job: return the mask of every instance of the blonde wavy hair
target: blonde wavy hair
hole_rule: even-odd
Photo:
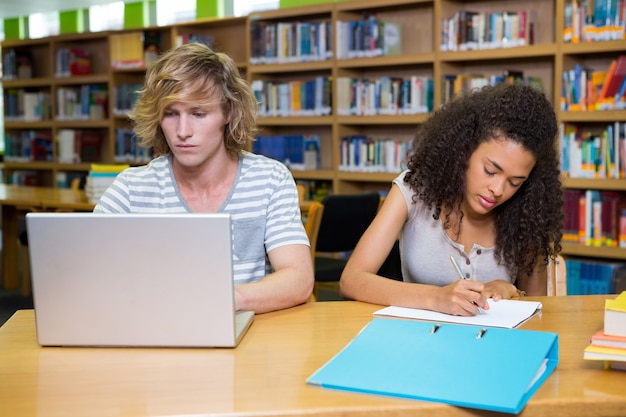
[[[224,129],[224,140],[227,151],[233,155],[238,155],[244,150],[249,149],[257,131],[255,120],[258,108],[258,104],[246,80],[242,78],[237,67],[232,59],[224,53],[215,52],[206,45],[199,43],[186,44],[163,53],[147,71],[144,86],[140,91],[134,110],[130,116],[134,132],[139,140],[139,145],[153,149],[155,155],[169,154],[170,150],[160,125],[165,110],[174,103],[189,101],[201,103],[208,103],[218,101],[224,114],[229,120]]]

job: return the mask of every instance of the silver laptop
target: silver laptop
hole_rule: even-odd
[[[33,294],[38,342],[43,346],[125,346],[148,347],[236,347],[254,319],[252,312],[236,312],[234,305],[231,220],[228,214],[106,214],[84,213],[27,213],[26,218],[30,256]]]

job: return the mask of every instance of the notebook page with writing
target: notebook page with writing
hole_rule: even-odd
[[[427,310],[393,306],[387,307],[373,313],[374,315],[381,316],[389,316],[434,321],[493,327],[512,328],[516,327],[534,315],[543,306],[540,302],[517,300],[504,300],[496,301],[489,299],[488,301],[490,308],[482,313],[467,317],[463,316],[458,316]]]

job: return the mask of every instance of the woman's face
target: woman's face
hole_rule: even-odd
[[[535,165],[536,161],[535,157],[519,143],[502,137],[481,143],[470,157],[466,174],[466,187],[464,203],[464,211],[469,215],[484,216],[490,214],[494,208],[509,200],[517,191],[528,177]]]

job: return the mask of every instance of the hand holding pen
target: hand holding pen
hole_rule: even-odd
[[[464,280],[470,279],[466,277],[456,259],[452,256],[450,256],[450,260],[454,270],[455,270],[459,279]],[[471,302],[478,307],[478,312],[482,314],[483,313],[485,313],[484,309],[479,305],[475,302]]]

